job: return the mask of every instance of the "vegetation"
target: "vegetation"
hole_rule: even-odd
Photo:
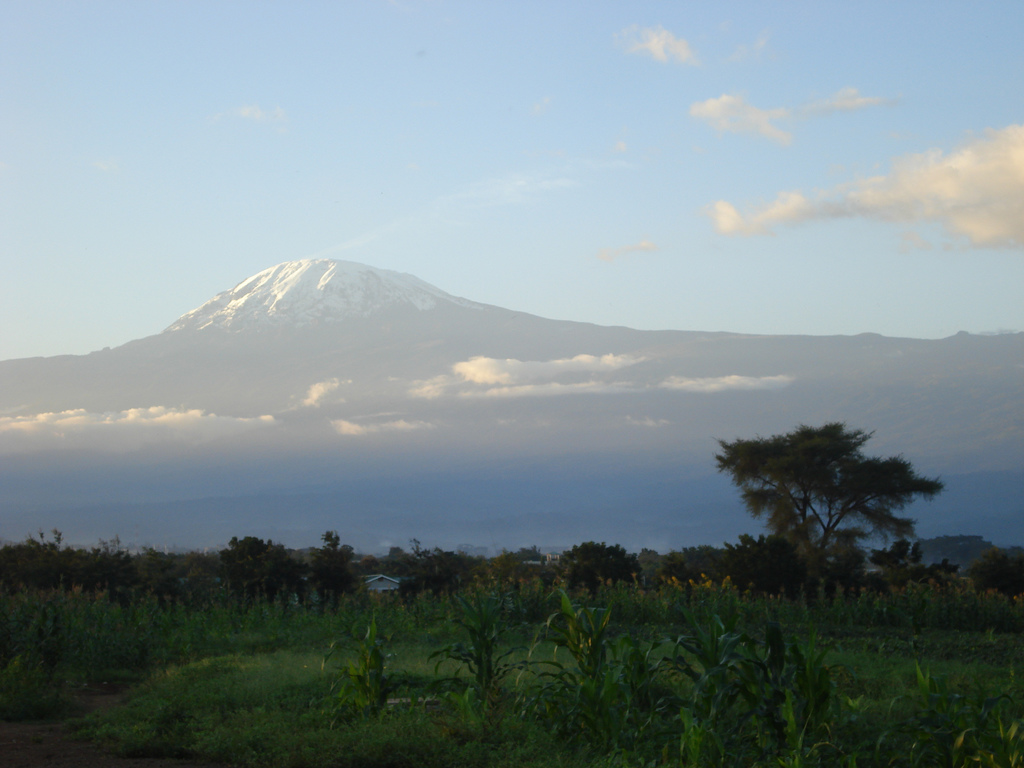
[[[641,571],[637,555],[627,553],[621,545],[609,545],[590,541],[577,545],[561,556],[561,567],[569,587],[583,587],[593,593],[602,584],[634,580]]]
[[[861,430],[849,430],[843,423],[830,423],[817,428],[804,425],[787,434],[764,438],[718,441],[723,451],[715,456],[720,471],[727,473],[742,490],[743,499],[754,518],[765,517],[768,530],[793,541],[815,573],[821,573],[829,556],[840,555],[865,538],[874,535],[909,537],[914,531],[913,520],[895,515],[917,496],[931,498],[943,490],[941,481],[918,476],[908,460],[898,456],[883,459],[864,456],[861,449],[872,435]]]
[[[971,565],[969,571],[970,578],[980,589],[989,590],[996,590],[1005,595],[1014,596],[1024,594],[1024,554],[1012,555],[997,548],[992,548],[983,553],[981,557],[974,561]]]
[[[1022,688],[1011,672],[1023,662],[1024,605],[997,592],[978,592],[965,586],[908,585],[895,591],[781,599],[707,581],[646,591],[626,583],[570,594],[530,580],[503,596],[479,587],[454,596],[421,594],[409,599],[355,593],[340,597],[336,606],[287,598],[249,600],[224,592],[199,608],[140,596],[124,607],[104,592],[18,590],[1,596],[3,623],[3,717],[36,717],[59,705],[60,692],[90,679],[138,680],[136,691],[127,707],[81,722],[81,732],[129,755],[192,757],[244,765],[385,765],[396,748],[407,761],[427,765],[996,765],[1021,747]]]
[[[242,766],[762,766],[1024,766],[1024,689],[1014,672],[1024,661],[1024,554],[987,550],[961,574],[956,562],[923,562],[921,543],[904,538],[867,553],[858,544],[867,531],[905,532],[909,522],[892,514],[914,495],[936,493],[942,484],[917,477],[903,459],[868,460],[859,453],[867,434],[830,424],[768,440],[725,442],[719,464],[735,475],[754,513],[768,512],[771,535],[668,553],[627,553],[621,546],[583,541],[552,566],[535,547],[484,558],[413,543],[409,552],[394,546],[386,557],[358,556],[334,530],[323,533],[322,546],[298,552],[255,537],[234,538],[220,553],[128,553],[116,539],[89,550],[66,547],[59,533],[0,548],[0,719],[46,718],[66,713],[75,687],[96,680],[133,682],[134,694],[124,707],[78,721],[79,732],[129,756],[190,757]],[[380,571],[401,578],[399,594],[374,594],[361,587],[365,575]],[[977,550],[974,540],[943,543]]]
[[[220,553],[220,569],[226,587],[237,596],[250,600],[262,595],[272,600],[280,593],[293,594],[302,591],[306,566],[289,556],[283,545],[246,535],[241,541],[236,537],[232,538],[227,548]]]

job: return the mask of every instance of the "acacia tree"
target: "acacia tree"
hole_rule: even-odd
[[[871,535],[905,537],[913,535],[914,520],[895,514],[918,496],[930,499],[943,490],[943,482],[916,475],[910,462],[900,456],[885,458],[866,457],[861,450],[873,433],[848,429],[844,423],[835,422],[816,427],[802,425],[790,433],[764,438],[718,441],[723,451],[715,455],[719,471],[727,473],[741,490],[744,502],[754,518],[765,518],[769,532],[789,538],[811,563],[820,562],[831,551],[850,546]]]

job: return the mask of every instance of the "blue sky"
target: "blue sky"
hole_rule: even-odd
[[[264,268],[293,259],[324,255],[409,272],[455,295],[555,318],[636,327],[759,333],[848,334],[867,332],[927,338],[1024,329],[1024,3],[946,3],[350,2],[346,3],[58,2],[5,0],[0,6],[0,358],[86,352],[159,332],[188,310]]]

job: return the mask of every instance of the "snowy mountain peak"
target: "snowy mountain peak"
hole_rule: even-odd
[[[482,305],[452,296],[429,284],[410,275],[351,262],[326,259],[310,259],[282,263],[265,270],[243,281],[231,290],[223,292],[201,306],[183,315],[165,330],[171,331],[217,327],[229,330],[255,329],[283,325],[303,326],[372,315],[398,305],[426,311],[444,303],[479,309]]]

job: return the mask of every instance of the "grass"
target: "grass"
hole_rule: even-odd
[[[79,733],[110,744],[122,755],[134,757],[192,757],[238,765],[273,766],[453,766],[573,765],[573,759],[548,761],[559,750],[539,725],[510,721],[496,732],[469,728],[446,712],[428,712],[423,706],[398,706],[371,718],[338,721],[331,700],[334,675],[321,669],[322,655],[308,652],[279,651],[255,656],[225,656],[194,662],[153,675],[135,691],[129,702],[120,710],[84,720]],[[401,645],[394,648],[393,663],[404,679],[424,681],[433,669],[420,645]]]
[[[466,721],[451,710],[428,711],[422,707],[397,707],[371,718],[339,720],[331,702],[336,677],[329,664],[325,671],[320,653],[283,650],[265,653],[221,656],[177,666],[150,676],[123,709],[87,721],[81,733],[113,744],[123,755],[138,757],[189,757],[249,766],[372,766],[392,765],[455,766],[536,766],[589,764],[601,757],[578,743],[570,747],[541,723],[527,719],[505,718],[496,725]],[[834,734],[848,752],[870,754],[880,733],[915,713],[916,659],[912,654],[880,654],[869,650],[836,650],[830,657],[839,694],[861,702]],[[429,657],[434,644],[405,641],[390,646],[388,664],[414,698],[437,676]],[[952,688],[997,690],[1006,680],[1006,669],[981,662],[924,661],[941,667]],[[571,662],[571,653],[548,642],[533,657],[558,658],[564,665]],[[940,651],[963,640],[955,635],[938,635],[932,643]],[[911,747],[907,737],[898,734],[889,739],[892,749]],[[686,692],[687,684],[677,680],[679,691]],[[529,685],[529,673],[518,682]]]
[[[239,654],[198,660],[157,672],[139,685],[124,708],[82,721],[81,734],[110,744],[124,756],[195,758],[246,766],[379,766],[396,765],[449,766],[543,766],[589,764],[600,756],[556,739],[543,723],[506,717],[497,727],[466,723],[452,711],[405,706],[389,709],[378,717],[338,721],[331,702],[335,676],[329,667],[322,669],[322,652],[281,650],[258,654]],[[917,687],[914,656],[843,650],[832,653],[830,663],[843,671],[835,676],[840,695],[862,699],[858,711],[843,723],[839,736],[848,751],[870,754],[880,733],[914,714]],[[965,691],[996,690],[1006,681],[1006,669],[982,662],[953,662],[924,659],[944,672],[951,688]],[[428,645],[406,641],[390,647],[389,665],[414,690],[423,690],[434,676]],[[906,736],[891,737],[891,749],[911,747]],[[536,654],[551,659],[555,648],[549,643]],[[564,649],[558,656],[565,663],[570,659]]]
[[[1023,750],[1024,691],[1015,671],[1024,663],[1024,647],[1016,630],[1022,606],[1005,598],[921,591],[800,601],[753,598],[716,585],[698,585],[687,594],[677,589],[645,594],[618,586],[578,603],[531,592],[496,603],[483,594],[461,601],[423,596],[409,603],[355,596],[333,611],[283,602],[242,605],[223,600],[196,610],[142,599],[129,605],[74,593],[0,595],[0,718],[50,717],[66,702],[62,681],[129,679],[138,683],[126,706],[78,722],[80,732],[131,756],[191,757],[243,766],[536,766],[693,764],[698,765],[856,765],[1001,764]],[[393,706],[355,712],[342,703],[341,669],[352,667],[373,617],[381,640],[379,662],[399,697],[441,699],[437,707]],[[955,630],[957,608],[974,617],[981,606],[993,621],[974,632]],[[822,665],[799,666],[823,646],[832,645]],[[813,654],[806,641],[812,627],[820,636]],[[682,635],[690,637],[681,647],[663,640]],[[695,623],[688,628],[681,606],[687,606]],[[955,751],[956,729],[969,734]],[[338,649],[324,665],[331,643]]]

